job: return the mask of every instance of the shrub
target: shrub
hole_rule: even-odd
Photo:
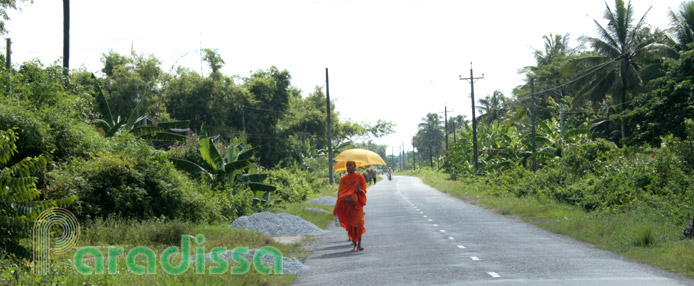
[[[42,121],[38,115],[31,112],[18,103],[6,100],[0,100],[0,130],[6,130],[14,127],[18,128],[16,133],[19,138],[16,144],[22,147],[17,154],[16,158],[21,158],[37,156],[44,154],[48,154],[55,149],[54,139],[50,132],[50,125]]]
[[[87,159],[77,158],[60,166],[48,174],[51,187],[49,195],[56,197],[73,194],[78,196],[78,205],[73,207],[74,214],[82,219],[91,218],[103,218],[113,215],[124,218],[146,219],[152,217],[183,218],[195,221],[219,219],[214,208],[210,208],[204,197],[197,191],[194,184],[173,168],[163,152],[157,150],[131,135],[116,136],[111,143],[111,153],[101,152]]]
[[[312,194],[317,192],[327,184],[324,179],[315,177],[310,171],[302,170],[296,165],[284,168],[266,171],[269,175],[268,179],[268,183],[278,187],[277,193],[285,202],[296,202],[305,200]]]

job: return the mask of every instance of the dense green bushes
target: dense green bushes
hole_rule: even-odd
[[[269,183],[278,187],[278,194],[284,202],[297,202],[305,200],[312,194],[325,187],[327,184],[326,178],[317,176],[307,170],[301,170],[297,165],[285,168],[266,171],[269,175],[268,181]]]
[[[671,138],[664,138],[662,148],[637,148],[631,147],[618,149],[614,144],[601,140],[589,141],[582,145],[568,146],[564,149],[564,156],[553,165],[540,169],[535,174],[519,164],[499,174],[486,177],[492,185],[492,192],[498,195],[512,194],[519,197],[526,196],[535,196],[579,206],[587,211],[618,212],[642,207],[653,208],[659,213],[668,217],[681,225],[691,220],[691,213],[687,210],[694,205],[694,194],[690,189],[694,182],[691,170],[682,164],[683,158],[676,154],[683,154],[682,148],[688,148],[687,143],[678,142]]]
[[[192,181],[176,170],[168,160],[165,153],[154,149],[141,140],[131,135],[122,135],[112,139],[109,148],[88,158],[76,158],[69,162],[60,165],[48,175],[52,190],[47,195],[58,197],[75,194],[78,198],[77,204],[71,208],[79,218],[104,218],[110,215],[127,218],[144,219],[154,217],[181,218],[195,221],[220,219],[218,209],[206,203],[206,200]]]

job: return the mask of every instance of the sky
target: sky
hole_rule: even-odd
[[[253,72],[275,66],[289,71],[292,76],[292,85],[302,90],[305,97],[318,86],[325,91],[325,69],[329,69],[329,93],[341,119],[370,124],[382,119],[396,124],[395,133],[374,142],[388,145],[397,155],[401,144],[411,151],[411,140],[426,113],[443,113],[446,107],[449,116],[464,115],[471,119],[470,83],[459,77],[469,77],[471,66],[475,77],[485,76],[476,81],[474,87],[476,101],[498,90],[509,97],[514,87],[524,84],[524,76],[518,73],[519,69],[535,64],[533,50],[543,48],[543,35],[568,33],[575,47],[581,35],[596,36],[595,20],[606,26],[603,15],[607,4],[600,0],[492,0],[480,1],[410,0],[388,1],[370,0],[277,0],[243,1],[124,0],[114,1],[92,0],[71,0],[70,68],[83,67],[92,72],[101,71],[101,56],[111,50],[129,56],[131,49],[140,54],[153,55],[162,61],[161,68],[168,73],[180,65],[208,75],[209,70],[200,59],[200,48],[217,49],[225,62],[222,72],[227,75],[249,76]],[[21,4],[21,11],[11,11],[6,38],[12,39],[12,60],[14,64],[36,59],[47,65],[62,60],[62,0],[37,1],[32,4]],[[631,0],[637,21],[650,8],[645,21],[651,25],[663,29],[669,25],[668,10],[679,10],[682,0]],[[606,3],[614,8],[614,0]]]

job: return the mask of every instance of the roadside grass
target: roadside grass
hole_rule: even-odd
[[[3,270],[0,276],[0,285],[184,285],[291,285],[295,278],[296,274],[272,275],[264,275],[258,272],[252,266],[246,274],[232,274],[230,269],[239,265],[230,263],[229,270],[222,274],[209,274],[209,268],[217,265],[211,261],[206,263],[206,274],[196,274],[196,264],[191,262],[187,271],[179,275],[166,274],[158,262],[155,274],[136,275],[128,270],[125,255],[132,248],[138,246],[149,247],[155,251],[157,261],[165,248],[172,246],[180,246],[182,235],[196,235],[201,234],[205,237],[205,242],[201,244],[191,243],[191,254],[195,255],[195,247],[203,247],[206,254],[216,247],[224,247],[229,250],[245,246],[250,249],[270,246],[279,250],[283,256],[302,258],[309,255],[300,243],[286,245],[275,242],[271,236],[245,230],[232,228],[227,223],[215,225],[194,223],[189,221],[153,219],[144,221],[128,220],[116,218],[108,218],[95,220],[80,226],[80,237],[75,248],[64,254],[50,256],[51,268],[48,275],[33,274],[30,268],[15,265],[4,259],[0,259],[0,266]],[[84,246],[94,246],[100,249],[104,255],[105,269],[108,269],[107,246],[123,247],[126,253],[118,257],[118,274],[102,274],[82,275],[74,267],[73,258],[77,249]],[[283,203],[270,210],[276,213],[285,212],[298,216],[322,228],[327,228],[333,220],[332,206],[316,205],[308,205],[303,202]],[[309,199],[325,196],[335,196],[336,184],[313,193]],[[320,208],[329,212],[328,214],[305,209],[310,207]],[[136,260],[138,265],[146,265],[144,257],[139,255]],[[94,266],[94,258],[84,260],[90,266]],[[180,259],[172,261],[175,266]]]
[[[503,215],[514,216],[547,230],[574,238],[593,245],[598,248],[614,252],[630,259],[682,275],[694,279],[694,240],[681,240],[681,230],[686,226],[676,225],[653,209],[639,209],[618,213],[606,213],[586,212],[578,207],[533,197],[525,197],[519,198],[512,195],[495,195],[487,192],[490,188],[483,179],[467,178],[460,178],[456,181],[450,180],[447,174],[429,170],[418,170],[399,173],[420,177],[425,184],[444,192]]]
[[[191,243],[191,255],[195,255],[197,247],[203,247],[206,254],[216,247],[223,247],[229,250],[241,247],[250,249],[268,246],[276,248],[286,257],[294,257],[305,252],[299,243],[285,245],[274,242],[271,236],[240,229],[231,228],[227,224],[213,225],[195,225],[189,222],[152,220],[140,222],[112,219],[97,221],[81,228],[84,235],[78,240],[78,246],[96,246],[104,255],[104,267],[106,274],[82,275],[74,267],[73,260],[77,247],[64,254],[50,256],[51,268],[48,275],[31,274],[31,269],[9,265],[2,265],[4,274],[0,275],[0,284],[19,285],[222,285],[290,285],[297,275],[264,275],[256,271],[253,266],[244,274],[232,274],[230,270],[239,264],[230,263],[229,270],[222,274],[210,274],[208,270],[218,264],[209,261],[205,263],[205,274],[196,274],[196,263],[191,262],[186,272],[179,275],[167,274],[161,267],[159,259],[164,249],[171,246],[181,247],[181,235],[204,235],[205,241],[201,244]],[[125,256],[134,246],[145,246],[155,251],[157,263],[155,274],[137,275],[128,270]],[[125,253],[117,257],[118,274],[108,274],[108,246],[124,247]],[[91,267],[94,267],[94,259],[90,255],[84,262]],[[146,265],[144,257],[139,255],[136,260],[138,265]],[[172,265],[177,265],[180,260],[180,256],[172,260]]]

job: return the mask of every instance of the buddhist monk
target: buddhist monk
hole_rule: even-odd
[[[364,224],[364,213],[363,208],[366,203],[366,182],[364,177],[360,173],[355,173],[356,163],[349,160],[346,164],[347,174],[340,179],[337,202],[336,203],[333,214],[338,217],[340,223],[347,231],[353,245],[353,251],[361,251],[365,248],[361,247],[362,234],[365,233]]]

